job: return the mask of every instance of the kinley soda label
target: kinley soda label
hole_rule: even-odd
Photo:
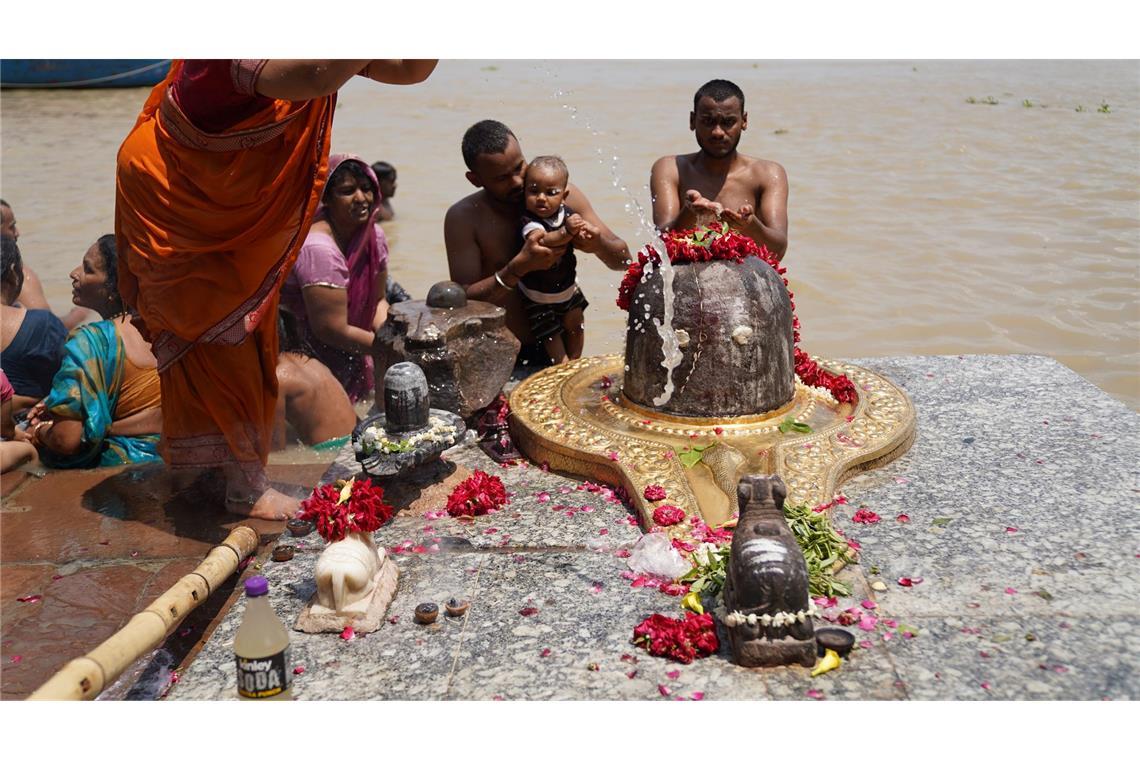
[[[289,666],[289,647],[280,653],[266,658],[249,659],[236,655],[238,686],[238,693],[240,697],[254,699],[271,698],[280,694],[289,687],[291,680],[291,672]]]

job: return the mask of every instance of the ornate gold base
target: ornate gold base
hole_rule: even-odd
[[[855,471],[877,467],[906,452],[914,438],[915,410],[905,393],[886,378],[857,366],[812,357],[827,370],[848,375],[860,395],[856,405],[838,405],[828,392],[804,386],[797,379],[794,399],[784,407],[764,415],[724,418],[687,418],[661,414],[629,402],[621,393],[623,358],[617,354],[581,359],[541,371],[521,383],[511,395],[511,431],[519,448],[533,461],[548,463],[550,468],[621,486],[628,492],[645,525],[652,525],[652,510],[663,503],[672,504],[714,526],[735,516],[737,479],[746,473],[778,473],[788,487],[787,503],[816,505],[830,501],[840,483]],[[779,425],[789,418],[810,426],[812,433],[779,432]],[[664,502],[651,503],[644,498],[646,486],[661,485],[668,495]],[[700,461],[690,467],[682,463],[681,452],[704,446]],[[687,521],[669,530],[678,537],[689,533]]]

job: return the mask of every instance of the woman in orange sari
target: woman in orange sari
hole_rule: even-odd
[[[167,78],[153,89],[135,126],[119,150],[116,186],[116,231],[120,261],[120,289],[126,303],[137,311],[136,323],[157,356],[163,396],[163,457],[171,468],[224,467],[227,486],[226,509],[254,517],[282,519],[295,513],[300,503],[269,487],[265,471],[276,406],[277,308],[279,290],[305,238],[324,186],[336,92],[356,74],[393,85],[423,82],[435,67],[435,61],[213,61],[175,61]]]

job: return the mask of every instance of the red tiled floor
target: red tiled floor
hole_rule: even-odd
[[[233,527],[244,522],[260,532],[263,551],[282,529],[282,523],[241,519],[222,510],[218,479],[203,478],[187,488],[176,489],[166,471],[158,465],[83,471],[52,471],[45,477],[12,486],[0,512],[0,699],[24,699],[71,659],[82,656],[120,629],[134,615],[197,566],[208,550],[225,538]],[[179,659],[197,651],[197,643],[230,604],[238,585],[229,583],[188,616],[171,638],[179,641],[165,646]],[[270,465],[271,480],[310,490],[327,466],[317,463],[305,465]],[[19,596],[43,595],[38,602],[18,602]]]

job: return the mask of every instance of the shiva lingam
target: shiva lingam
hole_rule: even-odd
[[[520,344],[505,324],[505,310],[488,302],[468,301],[462,286],[449,280],[432,285],[425,301],[407,301],[391,305],[388,319],[378,335],[379,348],[375,364],[378,388],[381,374],[396,362],[411,361],[422,368],[437,406],[469,419],[495,399],[510,376]]]
[[[737,492],[740,516],[733,537],[724,587],[724,610],[718,610],[718,615],[727,629],[734,662],[745,667],[763,667],[794,664],[814,665],[816,653],[807,567],[802,553],[783,515],[783,503],[787,491],[780,477],[749,475],[740,480]]]
[[[411,362],[400,362],[387,368],[383,380],[384,412],[370,416],[358,424],[352,433],[352,444],[358,462],[369,475],[379,478],[393,477],[438,459],[441,453],[461,439],[466,429],[463,419],[448,410],[431,408],[428,382],[421,367]]]
[[[809,386],[796,377],[796,324],[785,282],[750,241],[724,229],[715,236],[707,231],[670,233],[664,244],[644,249],[624,280],[618,306],[629,309],[625,354],[583,358],[543,370],[520,383],[510,396],[510,426],[515,442],[530,459],[558,470],[621,486],[628,492],[646,527],[652,525],[652,505],[644,494],[649,485],[664,487],[670,503],[714,526],[735,516],[738,479],[745,473],[775,473],[785,482],[792,505],[830,502],[839,484],[855,470],[881,465],[906,451],[914,437],[915,412],[905,393],[884,377],[856,365],[803,355],[823,369],[847,377],[855,387],[841,404],[828,389]],[[671,261],[680,239],[699,255]],[[690,519],[666,530],[681,539],[689,532]],[[716,258],[717,248],[730,254]]]

